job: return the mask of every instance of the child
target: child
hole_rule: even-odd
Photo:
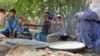
[[[56,15],[55,17],[51,22],[51,33],[54,33],[59,31],[60,29],[61,31],[62,25],[62,19],[60,15]]]
[[[42,31],[43,32],[47,35],[49,33],[51,22],[49,22],[53,19],[49,16],[50,14],[50,12],[45,12],[44,17],[44,21]]]
[[[4,26],[5,22],[4,24],[5,18],[5,9],[0,9],[0,27],[3,26],[4,28]],[[4,40],[3,39],[3,37],[6,37],[4,35],[0,34],[0,41]]]
[[[9,12],[9,16],[6,18],[6,22],[5,27],[4,29],[0,31],[0,33],[8,37],[16,37],[18,35],[16,34],[18,30],[18,21],[16,17],[15,16],[16,12],[15,9],[11,9]]]
[[[0,9],[0,26],[3,26],[4,28],[5,22],[5,10],[4,9]]]
[[[22,33],[25,32],[29,32],[29,29],[28,28],[23,25],[25,25],[25,21],[24,17],[19,17],[19,28],[18,32]]]
[[[32,35],[30,31],[29,32],[29,28],[25,27],[25,19],[23,17],[19,17],[19,26],[18,33],[16,34],[18,34],[17,38],[28,39],[32,39]]]
[[[65,32],[63,31],[65,30],[64,27],[63,20],[61,16],[62,15],[56,15],[52,22],[51,23],[51,35],[50,33],[47,37],[47,41],[49,42],[52,41],[56,41],[54,40],[61,36],[64,36]],[[56,37],[56,38],[55,39],[55,37]]]

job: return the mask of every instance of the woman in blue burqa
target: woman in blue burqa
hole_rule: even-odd
[[[89,9],[85,11],[76,13],[75,17],[77,18],[77,32],[76,32],[78,39],[78,41],[83,42],[85,44],[87,44],[85,45],[89,48],[91,48],[96,52],[100,52],[100,19],[99,15],[100,17],[99,11],[100,13],[100,8],[99,10],[94,6],[99,6],[94,4],[98,4],[96,2],[98,1],[100,5],[100,0],[93,0],[91,4],[90,5]]]

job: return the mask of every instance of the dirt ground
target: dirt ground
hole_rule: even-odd
[[[0,45],[0,56],[5,56],[5,54],[7,54],[10,48],[3,46]]]
[[[90,49],[85,49],[79,53],[83,54],[85,56],[100,56],[100,53],[96,53],[92,51],[94,50]]]
[[[83,56],[100,56],[100,53],[95,53],[90,49],[85,49],[79,53],[83,54]],[[5,54],[7,54],[10,49],[10,48],[2,46],[0,46],[0,56],[5,56]]]

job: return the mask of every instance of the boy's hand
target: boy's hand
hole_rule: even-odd
[[[12,35],[15,36],[15,32],[13,32]]]
[[[15,32],[13,32],[11,38],[14,38],[15,36]]]
[[[9,37],[12,38],[14,38],[14,36]]]
[[[9,37],[13,36],[12,35],[12,33],[10,31]]]
[[[14,38],[15,34],[15,32],[11,32],[9,35],[10,38]]]

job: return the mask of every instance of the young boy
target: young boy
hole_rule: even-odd
[[[47,11],[46,11],[44,15],[44,20],[42,32],[44,32],[46,35],[51,32],[50,31],[51,22],[54,16],[53,14]]]
[[[12,8],[9,12],[9,16],[6,18],[6,22],[5,27],[4,29],[0,31],[1,34],[3,34],[8,37],[16,37],[17,36],[16,32],[17,33],[19,25],[18,22],[17,18],[15,17],[16,11],[13,9]]]
[[[5,21],[4,23],[5,19],[5,9],[0,9],[0,26],[3,26],[4,28]]]
[[[25,21],[24,17],[20,16],[22,17],[19,17],[19,26],[18,33],[29,32],[29,31],[28,27],[26,27],[24,26],[25,22]]]
[[[25,22],[26,24],[24,17],[20,16],[22,17],[19,17],[19,28],[17,34],[17,38],[26,39],[32,39],[32,35],[30,31],[29,32],[29,28],[25,26]]]
[[[63,20],[61,16],[62,15],[56,15],[54,19],[52,20],[51,25],[51,35],[50,33],[47,37],[47,41],[49,42],[56,41],[57,40],[57,36],[58,37],[64,36],[65,32],[65,30]],[[55,39],[55,37],[56,37],[56,38]]]
[[[0,27],[4,27],[4,26],[5,22],[4,24],[5,18],[5,9],[0,9]],[[0,41],[4,40],[3,39],[3,37],[6,37],[4,35],[0,34]]]

